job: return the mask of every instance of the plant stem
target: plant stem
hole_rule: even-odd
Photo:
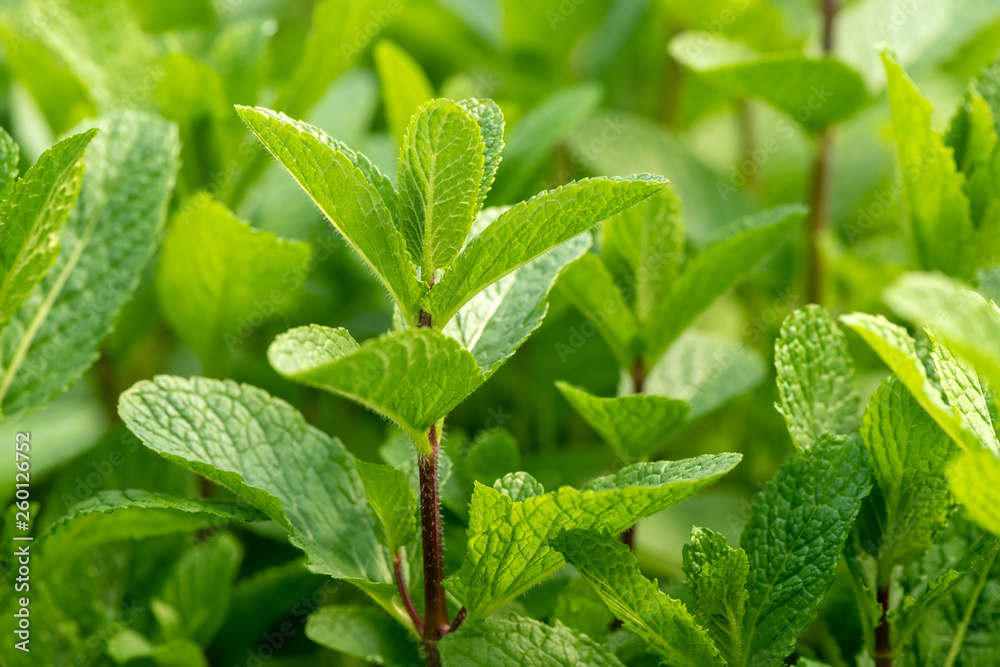
[[[422,636],[428,665],[432,667],[440,664],[437,643],[449,626],[444,588],[442,584],[444,577],[443,542],[438,477],[438,453],[439,445],[435,425],[431,425],[427,438],[431,447],[430,455],[418,455],[423,555],[425,606],[424,625]]]
[[[875,650],[875,657],[876,667],[892,667],[893,662],[890,629],[887,617],[889,610],[889,604],[891,575],[886,577],[885,583],[880,585],[877,592],[877,599],[882,608],[882,612],[879,623],[876,627]]]
[[[424,623],[415,607],[409,592],[402,571],[400,553],[397,551],[393,558],[393,564],[394,580],[399,591],[408,615],[413,623],[418,634],[423,634],[424,627]]]
[[[824,127],[820,135],[817,154],[813,169],[810,203],[810,222],[807,239],[808,273],[806,293],[809,303],[821,303],[824,290],[825,273],[819,245],[821,235],[828,223],[830,194],[830,177],[833,145],[831,127]],[[825,55],[832,53],[834,45],[834,22],[840,7],[840,0],[822,0],[823,29],[822,34],[822,50]]]
[[[994,548],[992,555],[988,556],[980,565],[982,569],[964,615],[954,635],[950,649],[945,661],[942,667],[954,667],[965,639],[971,620],[997,556],[997,549]]]

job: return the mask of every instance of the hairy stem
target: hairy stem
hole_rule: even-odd
[[[808,273],[806,291],[809,303],[821,303],[824,290],[825,273],[819,245],[822,233],[828,223],[830,195],[830,178],[833,145],[831,128],[825,126],[820,135],[816,158],[813,168],[810,203],[810,222],[807,239]],[[822,0],[823,27],[822,32],[822,46],[824,54],[831,54],[834,46],[834,22],[840,6],[840,0]]]
[[[890,584],[891,578],[887,576],[885,583],[878,586],[877,599],[881,606],[882,612],[879,623],[876,627],[875,648],[875,657],[876,667],[892,667],[893,661],[890,628],[887,618],[889,610],[890,599]]]
[[[423,620],[416,609],[408,590],[402,571],[401,560],[398,550],[393,557],[393,564],[394,580],[402,599],[407,612],[416,629],[419,634],[423,634],[424,626]]]
[[[432,425],[428,433],[428,441],[432,451],[427,455],[418,455],[421,523],[423,554],[425,606],[424,625],[422,636],[428,664],[432,666],[441,664],[436,643],[448,629],[449,624],[446,603],[445,591],[442,583],[444,578],[443,541],[438,478],[438,454],[439,446],[436,426]]]

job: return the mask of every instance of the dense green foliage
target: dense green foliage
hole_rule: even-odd
[[[1000,338],[1000,4],[976,0],[184,0],[0,0],[0,440],[7,443],[0,465],[0,665],[143,667],[358,665],[850,666],[997,665],[1000,649]],[[30,597],[30,653],[19,616]],[[31,535],[29,565],[12,552]]]

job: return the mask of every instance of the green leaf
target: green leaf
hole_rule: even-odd
[[[180,624],[166,635],[166,639],[189,639],[202,646],[207,645],[221,627],[229,607],[231,591],[243,553],[242,547],[236,539],[227,533],[221,533],[208,540],[196,543],[180,557],[168,573],[153,603],[169,605],[177,614]]]
[[[335,605],[322,607],[310,615],[305,628],[306,636],[318,643],[337,652],[356,657],[368,663],[404,667],[421,663],[418,651],[405,631],[393,620],[384,614],[370,607]]]
[[[978,375],[968,362],[956,357],[949,349],[931,337],[932,344],[931,356],[937,375],[938,380],[949,403],[955,410],[965,430],[972,433],[994,453],[1000,454],[1000,446],[993,424],[987,397]]]
[[[741,549],[731,549],[722,535],[703,528],[695,528],[692,533],[691,542],[683,547],[683,566],[692,600],[692,609],[695,619],[706,629],[728,665],[738,665],[743,652],[743,625],[748,595],[746,585],[749,574],[749,563],[745,552]]]
[[[975,436],[966,430],[952,407],[946,403],[941,393],[928,377],[925,366],[917,356],[915,340],[902,328],[890,322],[881,315],[875,316],[862,313],[851,313],[840,318],[843,323],[857,332],[876,353],[894,374],[898,376],[914,397],[955,442],[964,447],[978,447]]]
[[[84,174],[83,155],[98,130],[90,130],[63,140],[45,152],[20,180],[14,182],[7,197],[0,204],[0,237],[3,241],[0,257],[0,326],[6,325],[28,298],[34,288],[46,275],[59,253],[61,231],[80,192]],[[9,177],[13,175],[8,160],[17,157],[16,145],[11,153],[10,144],[4,144],[4,190],[8,189]]]
[[[63,231],[60,255],[49,273],[0,336],[0,359],[4,360],[0,390],[3,414],[9,415],[45,406],[97,360],[99,344],[111,330],[119,312],[132,295],[160,237],[177,169],[178,143],[175,127],[156,116],[126,111],[101,120],[101,131],[87,149],[87,171],[80,197]]]
[[[793,313],[783,323],[779,337],[775,344],[775,363],[780,400],[779,411],[784,417],[794,442],[801,448],[807,449],[825,434],[846,435],[856,430],[858,424],[859,398],[856,386],[854,366],[848,351],[845,337],[827,311],[820,306],[809,305]]]
[[[417,531],[416,512],[416,498],[408,480],[402,472],[391,466],[358,461],[357,466],[369,504],[380,520],[385,533],[389,551],[394,554],[413,539]]]
[[[364,499],[364,489],[353,458],[339,441],[308,425],[302,415],[284,402],[259,389],[229,381],[163,376],[138,383],[121,396],[118,412],[127,426],[144,444],[169,459],[228,488],[291,531],[291,542],[307,553],[311,570],[338,578],[358,578],[381,582],[392,581],[387,558],[375,535],[375,521]]]
[[[461,106],[446,100],[432,100],[420,108],[410,122],[399,154],[398,173],[399,200],[398,223],[412,257],[420,263],[422,278],[428,282],[434,281],[438,270],[447,268],[458,255],[470,230],[478,208],[480,185],[483,178],[484,144],[476,119]]]
[[[968,200],[963,191],[964,179],[957,170],[951,150],[945,146],[943,137],[932,129],[932,109],[930,103],[924,99],[893,56],[883,50],[882,57],[888,81],[888,91],[902,181],[904,210],[918,266],[927,270],[938,270],[950,275],[968,279],[974,271],[974,245]]]
[[[984,450],[964,452],[952,465],[947,472],[951,489],[956,498],[965,505],[966,510],[975,522],[1000,538],[1000,515],[996,512],[1000,504],[1000,459],[994,453]]]
[[[465,108],[477,121],[484,144],[484,168],[480,188],[478,204],[477,208],[481,207],[492,186],[501,161],[501,156],[504,146],[503,136],[504,132],[504,118],[500,107],[491,99],[466,98],[458,102],[459,106]]]
[[[559,380],[556,385],[564,397],[587,422],[615,451],[624,461],[631,462],[656,452],[682,424],[688,412],[688,405],[682,401],[661,396],[637,394],[612,398],[601,398]]]
[[[541,254],[581,233],[597,223],[652,195],[663,187],[664,181],[657,176],[638,175],[625,178],[600,178],[584,179],[537,195],[508,209],[494,222],[473,239],[431,292],[429,305],[437,328],[445,325],[466,302],[485,288]]]
[[[597,109],[603,95],[599,86],[591,82],[585,82],[553,93],[539,105],[527,112],[511,130],[504,153],[503,167],[499,170],[494,201],[501,202],[516,200],[529,187],[545,160],[559,143],[564,140]]]
[[[459,341],[465,349],[472,353],[483,372],[487,377],[497,370],[541,324],[548,310],[547,297],[552,287],[565,268],[587,251],[591,240],[585,235],[581,235],[563,243],[485,288],[466,303],[441,331]],[[488,209],[476,224],[488,218],[496,209]]]
[[[628,282],[634,289],[635,310],[639,320],[643,321],[659,301],[669,293],[671,285],[676,278],[685,255],[685,237],[681,214],[681,203],[672,187],[667,186],[658,195],[611,218],[604,224],[601,251],[605,261],[615,274],[628,277]]]
[[[243,503],[210,499],[206,500],[175,497],[135,490],[121,491],[100,491],[72,507],[67,514],[54,522],[38,537],[39,549],[43,567],[56,567],[67,559],[103,544],[124,540],[139,540],[157,536],[198,530],[206,528],[222,529],[231,524],[266,519],[261,513]]]
[[[868,103],[869,97],[862,77],[848,65],[831,57],[811,58],[795,53],[757,53],[742,45],[708,33],[690,32],[673,38],[670,43],[670,54],[687,67],[697,72],[709,82],[724,92],[737,98],[755,97],[767,102],[792,117],[810,132],[817,132],[832,124],[844,121]]]
[[[742,535],[741,545],[747,555],[750,567],[745,624],[745,665],[757,667],[777,665],[792,652],[797,637],[816,616],[816,610],[833,581],[843,547],[864,498],[870,491],[869,470],[863,445],[856,435],[843,443],[828,435],[809,448],[793,456],[755,499],[752,516]]]
[[[268,349],[268,357],[273,367],[285,377],[350,398],[393,421],[405,430],[421,453],[428,448],[427,431],[477,388],[483,379],[475,358],[452,339],[432,329],[410,329],[381,336],[359,346],[345,330],[310,325],[293,329],[278,336]]]
[[[445,667],[578,667],[583,664],[592,667],[622,667],[622,663],[604,646],[584,635],[577,634],[560,623],[550,626],[533,619],[515,616],[509,619],[467,620],[458,631],[446,636],[439,644],[442,663]]]
[[[613,352],[621,367],[630,369],[635,362],[638,345],[639,326],[619,287],[601,259],[596,254],[587,253],[568,267],[559,283],[561,289],[570,302],[592,323]]]
[[[947,523],[953,502],[943,473],[956,448],[949,437],[926,412],[898,378],[890,378],[882,382],[872,397],[867,408],[861,433],[870,455],[873,477],[881,492],[885,507],[880,562],[884,560],[886,569],[898,564],[906,565],[933,544]]]
[[[402,146],[411,118],[421,106],[434,97],[434,90],[426,75],[418,63],[396,44],[388,40],[380,40],[375,46],[373,54],[377,73],[381,81],[387,123],[391,132]]]
[[[265,232],[251,228],[249,224],[236,218],[225,206],[202,193],[191,199],[175,217],[163,246],[157,274],[157,293],[165,316],[184,342],[197,352],[206,365],[211,365],[232,352],[256,323],[284,314],[295,305],[305,280],[312,255],[310,246],[304,243],[287,241]]]
[[[402,234],[396,229],[390,206],[371,181],[371,172],[355,164],[360,159],[356,154],[346,153],[331,139],[318,129],[267,109],[237,106],[237,111],[250,128],[278,161],[282,163],[350,245],[355,249],[387,289],[409,323],[416,325],[420,301],[427,289],[417,278],[416,270]]]
[[[560,536],[552,543],[590,584],[616,617],[622,620],[625,628],[640,636],[651,651],[659,657],[663,665],[702,667],[726,664],[705,630],[699,626],[683,604],[660,591],[656,582],[643,577],[634,556],[628,547],[612,536],[592,533],[572,532]]]
[[[524,472],[508,473],[501,478],[495,481],[492,488],[509,497],[515,502],[522,502],[530,498],[544,494],[544,486],[528,473]]]
[[[18,146],[11,136],[4,129],[0,128],[0,200],[8,199],[14,187],[19,172],[18,167],[20,156],[20,151]]]
[[[617,474],[592,480],[580,490],[566,486],[554,491],[515,502],[509,495],[477,484],[471,500],[467,552],[460,571],[445,585],[463,601],[471,617],[486,617],[563,566],[565,561],[547,542],[564,530],[588,530],[615,535],[635,523],[697,492],[733,468],[741,458],[738,454],[722,454],[672,462],[640,463],[625,468]]]
[[[654,306],[643,326],[642,334],[646,350],[647,367],[652,367],[670,345],[697,316],[720,296],[749,274],[755,266],[784,240],[800,221],[805,211],[800,205],[787,205],[764,211],[744,219],[740,225],[741,231],[708,247],[703,253],[688,261],[682,273],[673,284],[669,295]]]
[[[711,333],[688,330],[679,337],[648,373],[645,385],[645,393],[671,397],[689,404],[688,420],[702,416],[716,409],[732,398],[748,391],[760,384],[769,374],[768,364],[755,349],[737,340],[728,339]],[[623,391],[631,391],[635,388],[629,384]]]

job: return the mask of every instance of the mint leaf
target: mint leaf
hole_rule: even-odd
[[[610,398],[600,398],[559,380],[556,385],[564,397],[573,407],[602,437],[624,461],[630,462],[652,454],[681,426],[688,412],[688,405],[681,401],[661,396],[639,394]]]
[[[148,448],[230,489],[291,532],[291,542],[307,553],[311,570],[338,578],[359,578],[382,582],[392,581],[386,553],[375,538],[375,522],[364,500],[364,489],[352,457],[339,441],[308,425],[301,414],[285,403],[252,386],[202,378],[185,379],[161,375],[151,381],[140,382],[122,395],[118,411],[126,425]]]
[[[159,606],[166,605],[177,615],[178,625],[165,633],[167,639],[189,639],[202,646],[207,645],[221,627],[229,607],[231,591],[243,553],[241,544],[229,534],[221,533],[208,540],[196,543],[180,557],[168,573],[151,606],[155,615]]]
[[[547,296],[565,267],[585,253],[591,241],[584,234],[567,241],[521,267],[486,288],[468,301],[442,329],[443,333],[459,341],[465,349],[472,353],[483,372],[487,377],[497,370],[541,324],[548,310]],[[489,215],[483,215],[477,225]]]
[[[4,240],[0,257],[0,326],[7,324],[49,270],[59,253],[61,231],[80,192],[84,172],[83,157],[87,147],[96,134],[97,130],[89,130],[64,140],[43,153],[36,164],[29,168],[22,178],[14,182],[9,195],[0,204],[0,232]],[[8,161],[4,166],[6,190],[9,177],[13,175]],[[7,144],[4,150],[7,160],[16,155]]]
[[[609,219],[603,227],[602,257],[616,275],[628,276],[627,284],[634,285],[634,300],[637,317],[642,322],[655,306],[670,290],[684,258],[685,240],[680,201],[672,187],[667,186],[660,194]]]
[[[619,287],[601,259],[593,253],[587,253],[568,267],[559,283],[560,287],[567,298],[595,327],[614,354],[621,367],[631,368],[635,361],[639,345],[639,326]]]
[[[592,533],[572,532],[558,537],[553,544],[590,584],[616,617],[622,620],[625,628],[640,636],[652,652],[660,657],[663,664],[696,667],[726,664],[705,630],[699,626],[683,604],[660,591],[656,582],[648,580],[642,576],[637,562],[628,547],[612,536]]]
[[[394,554],[413,539],[417,531],[416,509],[418,504],[412,488],[404,473],[391,466],[357,461],[358,472],[364,485],[365,492],[369,505],[382,524],[390,553]]]
[[[511,498],[515,502],[522,502],[530,498],[544,494],[544,486],[528,473],[524,472],[514,472],[508,473],[501,478],[495,481],[492,488]]]
[[[748,595],[746,585],[749,574],[749,565],[746,553],[741,549],[731,549],[722,535],[703,528],[695,528],[692,533],[691,542],[683,547],[683,566],[692,600],[692,611],[696,620],[704,627],[728,665],[738,665],[743,652],[743,625]]]
[[[442,665],[452,667],[574,667],[584,665],[591,667],[622,667],[622,663],[605,647],[586,636],[577,634],[560,623],[550,626],[529,618],[513,616],[509,619],[467,620],[458,631],[447,636],[439,643]]]
[[[862,77],[846,64],[832,57],[812,58],[794,53],[757,53],[742,45],[708,33],[690,32],[674,38],[670,43],[670,52],[677,60],[698,73],[712,84],[733,97],[755,97],[765,101],[792,117],[809,131],[817,132],[830,125],[845,120],[862,108],[870,100]]]
[[[953,502],[943,473],[956,448],[948,436],[926,412],[898,378],[890,378],[882,382],[872,397],[864,416],[862,435],[870,456],[873,477],[881,492],[885,507],[880,560],[889,568],[896,564],[907,564],[933,544],[947,523]]]
[[[655,176],[638,175],[625,178],[595,178],[578,181],[537,195],[513,206],[472,240],[431,292],[429,304],[435,326],[440,327],[447,323],[466,302],[489,285],[552,248],[581,233],[595,224],[652,195],[663,187],[663,180]]]
[[[252,322],[284,314],[294,305],[304,282],[312,253],[308,244],[283,240],[264,231],[252,229],[248,223],[238,219],[221,203],[202,193],[191,199],[175,217],[163,246],[157,273],[157,293],[165,316],[184,342],[197,352],[206,365],[211,365],[231,352],[241,341],[241,330]]]
[[[355,166],[358,156],[343,152],[337,144],[318,129],[267,109],[237,106],[237,111],[250,128],[278,161],[282,163],[350,245],[355,249],[387,289],[408,322],[416,325],[420,301],[426,289],[417,278],[412,258],[406,247],[406,242],[393,221],[390,206],[370,180],[370,173]]]
[[[716,409],[732,398],[748,391],[760,384],[768,375],[768,364],[755,349],[737,340],[728,339],[712,333],[689,330],[680,335],[648,373],[645,385],[645,393],[665,396],[686,402],[690,407],[687,419],[692,420]],[[629,377],[625,382],[623,393],[634,390]]]
[[[400,625],[384,614],[369,607],[341,605],[323,606],[310,615],[305,627],[306,637],[337,652],[353,656],[368,663],[404,667],[420,663],[420,657],[410,638]]]
[[[1000,517],[996,510],[1000,503],[1000,459],[994,453],[984,450],[965,451],[952,465],[947,474],[951,489],[956,498],[965,505],[966,510],[975,522],[1000,538]]]
[[[486,617],[563,566],[565,561],[547,542],[564,530],[591,530],[608,534],[619,533],[635,523],[697,492],[733,468],[741,458],[738,454],[723,454],[671,462],[641,463],[625,468],[617,474],[593,480],[579,490],[566,486],[554,491],[515,502],[509,495],[477,484],[471,500],[467,552],[460,571],[445,585],[463,601],[471,617]]]
[[[504,118],[500,108],[492,99],[483,99],[467,98],[458,102],[459,106],[465,108],[477,121],[484,144],[484,168],[480,188],[478,204],[477,208],[482,206],[491,188],[501,161],[501,153],[504,147]]]
[[[51,270],[7,327],[0,331],[0,357],[3,367],[0,377],[0,393],[4,415],[42,408],[96,361],[100,342],[108,335],[119,312],[132,295],[155,248],[164,221],[177,169],[178,143],[175,127],[156,116],[125,111],[102,120],[100,131],[87,150],[87,168],[80,197],[63,230],[60,254]]]
[[[754,500],[752,518],[743,532],[741,543],[750,565],[745,623],[745,665],[762,667],[778,664],[792,652],[796,638],[815,617],[818,606],[832,584],[843,547],[864,498],[870,491],[869,468],[860,438],[855,436],[843,442],[826,435],[809,449],[794,455]]]
[[[420,264],[423,281],[434,282],[437,270],[447,268],[458,255],[471,228],[479,203],[480,184],[483,178],[484,144],[476,119],[461,106],[446,100],[432,100],[420,108],[409,123],[399,155],[398,176],[399,198],[398,223],[411,255]]]
[[[903,328],[890,322],[881,315],[876,316],[860,313],[852,313],[841,317],[842,322],[856,331],[873,349],[894,374],[898,376],[919,403],[949,435],[956,442],[964,446],[978,446],[975,436],[966,429],[952,407],[946,403],[940,391],[928,378],[926,368],[917,355],[915,341]]]
[[[421,106],[434,97],[434,91],[424,72],[418,63],[396,44],[388,40],[380,40],[375,46],[373,53],[376,68],[381,84],[387,122],[390,130],[401,146],[411,118]]]
[[[384,335],[358,346],[345,330],[311,325],[293,329],[278,336],[268,349],[268,357],[273,367],[285,377],[347,397],[394,421],[410,436],[419,452],[427,448],[427,431],[481,384],[482,376],[475,358],[455,341],[432,329],[411,329]]]
[[[793,313],[783,323],[779,337],[775,344],[775,363],[780,400],[779,411],[784,417],[794,442],[801,448],[808,448],[826,433],[845,436],[857,429],[859,403],[853,363],[847,349],[846,339],[826,310],[819,306],[809,305]]]
[[[905,205],[904,209],[918,266],[927,270],[936,270],[962,278],[970,278],[974,270],[974,246],[968,199],[963,191],[964,178],[957,171],[951,150],[945,146],[943,137],[932,129],[932,111],[930,103],[924,99],[892,55],[883,50],[882,59],[888,81],[887,85],[900,168],[903,177],[902,186]]]
[[[20,156],[20,151],[18,146],[11,136],[4,129],[0,128],[0,201],[8,198],[13,190],[19,172],[18,167]]]
[[[646,349],[647,367],[653,366],[670,345],[697,316],[720,296],[742,279],[783,241],[802,218],[805,209],[798,205],[788,205],[765,211],[745,219],[741,223],[741,231],[726,239],[713,244],[698,256],[688,261],[679,277],[674,281],[669,295],[654,305],[643,325],[642,334]]]
[[[1000,446],[993,425],[986,393],[975,370],[964,360],[956,357],[949,349],[932,338],[931,358],[937,373],[938,380],[949,403],[955,409],[964,428],[973,434],[994,453],[1000,453]]]

